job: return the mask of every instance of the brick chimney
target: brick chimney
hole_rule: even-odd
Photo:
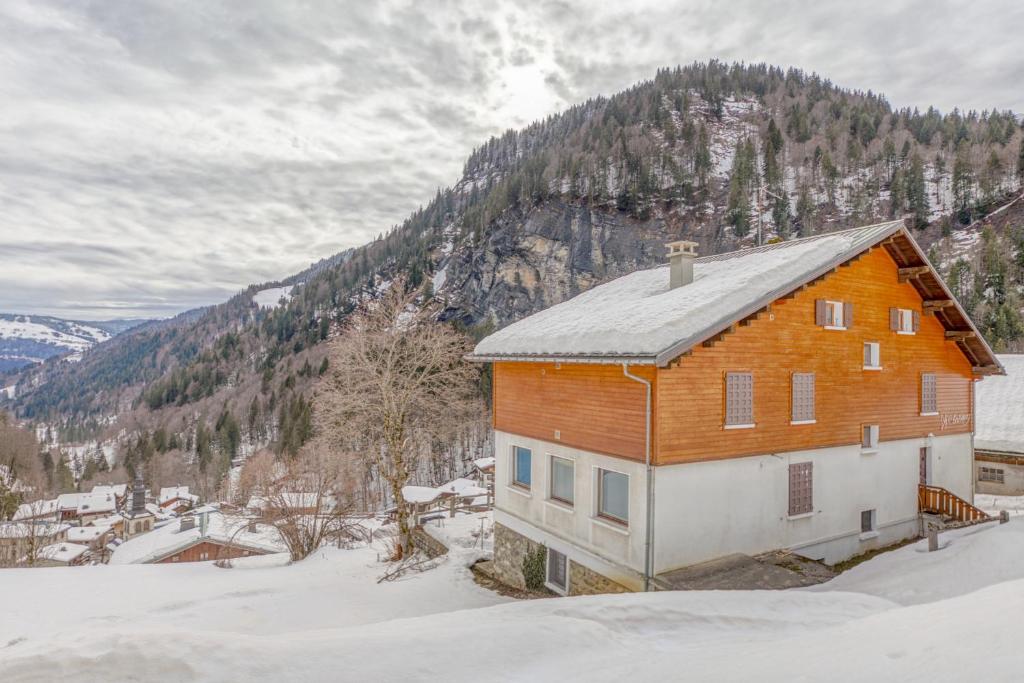
[[[696,250],[698,243],[690,241],[675,241],[667,244],[670,267],[670,290],[693,282],[693,264],[698,255]]]

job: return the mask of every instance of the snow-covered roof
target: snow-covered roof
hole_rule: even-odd
[[[107,513],[116,511],[116,499],[113,493],[84,493],[79,495],[78,504],[76,510],[79,515],[88,514]]]
[[[33,537],[42,538],[55,536],[66,530],[70,529],[70,525],[65,523],[47,522],[25,522],[0,522],[0,538],[28,538]]]
[[[73,527],[69,529],[67,537],[68,541],[82,543],[89,543],[97,539],[110,531],[111,526],[88,526],[84,527]]]
[[[251,509],[256,509],[260,510],[274,507],[280,504],[293,509],[308,509],[317,507],[317,494],[310,492],[282,492],[273,495],[271,499],[259,495],[251,497],[246,506]],[[325,509],[331,507],[331,501],[325,499],[324,504]]]
[[[60,510],[77,510],[80,498],[84,495],[89,495],[91,494],[75,493],[67,493],[58,495],[57,500],[57,505]]]
[[[668,264],[623,276],[512,324],[480,341],[471,357],[482,360],[522,357],[579,357],[610,360],[633,359],[645,362],[662,362],[665,353],[682,352],[806,282],[821,275],[901,229],[902,220],[697,258],[692,283],[670,289]]]
[[[480,470],[486,470],[494,467],[495,463],[495,457],[491,456],[492,457],[486,457],[474,460],[473,463],[476,468]]]
[[[976,384],[976,422],[975,447],[979,449],[1001,451],[1024,454],[1024,355],[999,355],[998,359],[1007,372],[1004,376],[989,376]]]
[[[458,478],[438,487],[438,490],[443,494],[453,494],[460,497],[477,496],[485,495],[488,493],[487,489],[479,487],[475,481],[467,478]]]
[[[172,487],[165,487],[161,488],[158,500],[161,506],[178,499],[189,501],[193,503],[198,502],[198,496],[189,492],[189,486],[176,486]]]
[[[31,503],[20,504],[12,519],[16,520],[55,516],[58,510],[58,499],[36,501]]]
[[[232,543],[245,548],[267,552],[283,552],[287,550],[275,528],[266,524],[256,524],[256,532],[248,531],[249,519],[240,517],[230,517],[218,512],[209,512],[205,536],[200,520],[196,519],[194,528],[181,531],[180,523],[171,523],[152,531],[127,540],[119,546],[110,559],[110,564],[136,564],[156,561],[204,540],[223,544]]]
[[[49,545],[41,549],[38,554],[38,558],[53,561],[67,563],[71,562],[76,559],[89,550],[88,546],[75,543],[66,542]]]
[[[124,497],[127,492],[127,484],[121,483],[123,484],[103,485],[95,485],[92,489],[91,493],[96,494],[112,494],[118,497]]]
[[[434,501],[442,494],[439,488],[413,485],[407,485],[402,488],[402,495],[405,501],[409,503],[428,503]]]

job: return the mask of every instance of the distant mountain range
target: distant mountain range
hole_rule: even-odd
[[[40,363],[55,356],[65,356],[76,358],[84,351],[121,333],[148,321],[140,319],[100,321],[76,321],[44,316],[0,313],[0,373]]]

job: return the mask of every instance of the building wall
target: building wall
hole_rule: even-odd
[[[918,332],[912,336],[889,331],[889,307],[922,310],[921,297],[910,283],[898,283],[897,267],[883,247],[876,248],[790,298],[774,302],[769,313],[727,334],[710,348],[699,345],[670,368],[658,370],[657,457],[659,464],[687,462],[860,443],[863,424],[879,424],[881,441],[972,432],[971,366],[954,342],[945,340],[945,329],[935,317],[922,315]],[[725,373],[733,370],[754,373],[754,429],[724,429]],[[791,425],[791,373],[815,372],[816,424]],[[835,300],[853,303],[853,322],[847,330],[831,330],[815,325],[815,300]],[[939,416],[920,416],[920,374],[936,372]],[[881,371],[863,370],[863,343],[880,342]]]
[[[495,431],[496,462],[495,469],[495,509],[534,528],[546,530],[548,545],[556,544],[556,549],[575,547],[579,552],[566,554],[583,563],[604,562],[642,573],[644,564],[646,485],[644,464],[607,456],[537,439]],[[596,471],[598,466],[629,475],[629,523],[626,527],[596,517]],[[574,462],[574,505],[570,507],[550,499],[550,458],[553,454]],[[532,488],[527,492],[511,484],[511,450],[514,445],[532,449]]]
[[[972,455],[969,434],[883,442],[875,453],[864,454],[859,446],[844,446],[659,467],[655,471],[655,572],[660,573],[738,552],[752,555],[776,549],[792,549],[808,557],[834,563],[872,549],[918,534],[917,488],[919,481],[919,448],[930,447],[931,482],[970,500]],[[813,461],[813,513],[792,518],[788,516],[788,464]],[[875,509],[877,535],[861,538],[860,511]]]
[[[978,493],[999,495],[1024,496],[1024,456],[1018,457],[984,453],[975,451],[975,486]],[[979,472],[981,467],[995,468],[1003,471],[1003,482],[981,481]]]
[[[643,385],[624,376],[621,365],[535,363],[531,362],[500,362],[494,364],[493,412],[495,429],[562,444],[587,451],[644,461],[646,393]],[[654,367],[633,366],[630,372],[653,381],[655,374]]]

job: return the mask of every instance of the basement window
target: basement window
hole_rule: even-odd
[[[1004,482],[1004,470],[1000,468],[981,466],[979,469],[978,480],[981,482],[989,482],[1003,484]]]
[[[547,578],[546,582],[547,586],[556,592],[563,595],[567,592],[568,584],[567,559],[564,554],[552,548],[548,548],[547,553]]]
[[[872,509],[870,510],[865,510],[861,512],[861,527],[860,540],[868,540],[878,537],[876,517],[876,510]]]
[[[879,425],[864,425],[862,429],[862,451],[869,452],[874,452],[877,450],[879,441]]]

